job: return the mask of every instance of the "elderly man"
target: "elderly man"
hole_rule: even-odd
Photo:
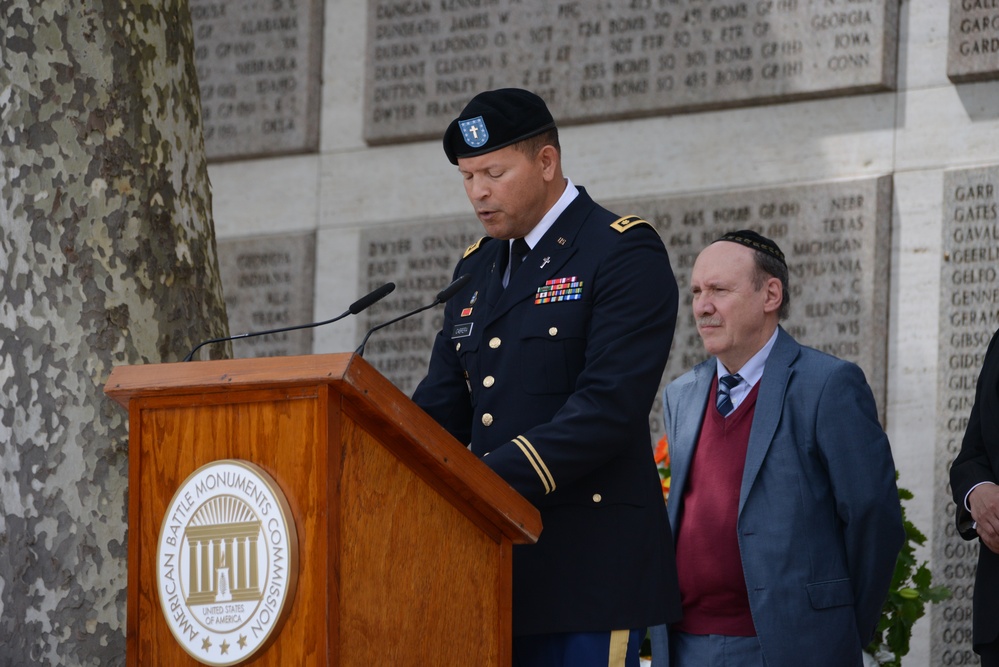
[[[462,178],[467,195],[488,236],[468,248],[453,274],[472,276],[469,284],[446,304],[442,328],[435,341],[428,373],[413,395],[416,402],[540,510],[544,529],[537,544],[515,547],[513,566],[514,667],[638,666],[638,649],[647,626],[677,619],[679,608],[672,544],[651,447],[648,417],[667,358],[677,313],[677,287],[663,243],[653,227],[636,216],[620,217],[601,207],[563,175],[557,127],[543,100],[526,90],[502,89],[476,95],[444,134],[444,151]]]
[[[666,432],[670,447],[672,481],[668,512],[675,539],[684,619],[668,628],[668,651],[662,626],[654,631],[654,663],[676,667],[861,667],[863,648],[873,637],[904,535],[891,450],[878,419],[874,397],[859,367],[799,344],[778,325],[788,311],[788,267],[776,243],[750,230],[728,233],[700,253],[691,272],[693,307],[698,331],[711,358],[667,386],[664,399]]]

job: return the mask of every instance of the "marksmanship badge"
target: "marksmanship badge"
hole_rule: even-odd
[[[298,541],[294,522],[285,495],[265,470],[247,461],[231,459],[212,462],[194,471],[177,490],[165,514],[160,531],[156,556],[157,584],[162,612],[174,637],[193,658],[207,665],[233,665],[246,661],[270,640],[290,609],[298,578]]]
[[[459,126],[466,144],[473,148],[477,148],[486,144],[489,138],[489,134],[482,116],[466,120],[459,121]]]

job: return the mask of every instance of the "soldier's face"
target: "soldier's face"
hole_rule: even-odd
[[[548,149],[554,154],[554,149],[548,146],[532,158],[517,148],[509,146],[480,156],[458,159],[458,167],[463,179],[466,193],[475,210],[476,214],[489,236],[505,240],[523,237],[534,228],[550,207],[548,199],[551,167]]]

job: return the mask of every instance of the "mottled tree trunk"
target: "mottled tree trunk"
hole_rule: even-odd
[[[180,360],[197,340],[226,334],[226,318],[218,272],[187,0],[0,0],[0,225],[0,336],[0,665],[117,665],[125,662],[127,414],[103,395],[102,388],[113,365]]]

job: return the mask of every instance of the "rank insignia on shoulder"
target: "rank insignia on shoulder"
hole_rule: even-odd
[[[535,305],[565,301],[579,300],[582,298],[583,282],[575,276],[569,277],[557,278],[546,281],[545,285],[538,287],[534,303]]]
[[[609,225],[618,232],[622,233],[634,227],[645,224],[655,229],[651,223],[635,215],[628,216],[623,216]]]
[[[466,258],[471,255],[479,249],[485,240],[490,237],[484,236],[478,240],[467,248],[464,253],[462,259]]]

